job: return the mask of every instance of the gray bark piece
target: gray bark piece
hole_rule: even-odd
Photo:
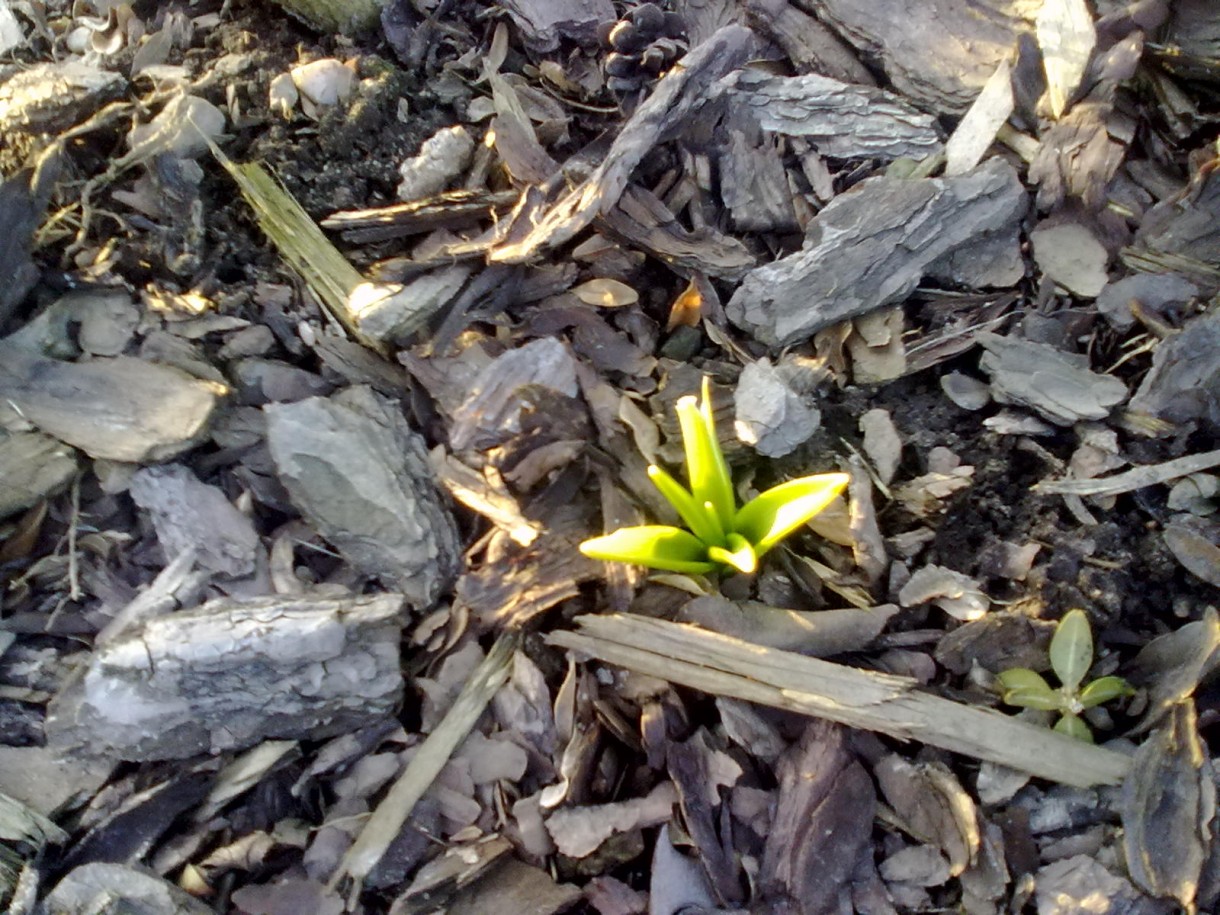
[[[595,43],[597,26],[602,22],[613,21],[618,17],[610,0],[505,0],[503,6],[521,30],[526,41],[534,50],[541,52],[552,51],[558,46],[561,37],[573,39],[584,44]]]
[[[1214,308],[1187,321],[1179,334],[1162,342],[1154,353],[1152,369],[1145,377],[1130,403],[1131,409],[1151,414],[1176,423],[1200,420],[1214,430],[1220,429],[1220,308]]]
[[[507,263],[523,263],[546,248],[558,246],[568,241],[616,204],[623,194],[636,167],[656,146],[695,118],[705,105],[719,96],[713,84],[746,61],[755,44],[755,36],[745,26],[727,25],[691,51],[658,82],[652,93],[635,111],[615,139],[601,164],[588,179],[563,196],[542,214],[527,213],[532,225],[524,238],[508,242],[490,251],[489,260]]]
[[[798,228],[792,201],[793,196],[779,151],[771,137],[763,136],[754,141],[742,130],[731,128],[719,159],[721,175],[721,197],[730,210],[733,223],[738,230],[754,232],[791,232]]]
[[[71,481],[77,470],[75,452],[54,438],[38,433],[19,433],[7,436],[0,433],[0,519],[6,518],[33,505],[42,499],[61,491]]]
[[[75,59],[53,63],[42,63],[26,68],[7,68],[0,79],[0,147],[12,141],[15,134],[56,134],[84,120],[123,91],[126,81],[121,75]]]
[[[407,281],[400,289],[367,285],[360,286],[349,300],[354,321],[361,333],[381,342],[403,345],[458,298],[474,270],[472,266],[464,264],[453,264],[417,276]]]
[[[798,0],[797,4],[831,25],[864,55],[878,60],[900,94],[941,113],[964,114],[1000,62],[1009,55],[1019,32],[1032,30],[1032,19],[1021,16],[1022,7],[1013,0],[942,0],[936,3],[910,3],[905,0],[881,0],[865,4],[854,0]]]
[[[321,739],[364,727],[395,711],[402,693],[399,653],[403,597],[396,593],[343,598],[273,597],[241,601],[218,599],[195,609],[153,619],[96,649],[88,663],[52,702],[46,731],[53,746],[81,747],[95,754],[129,760],[173,759],[245,748],[270,738]]]
[[[811,406],[786,384],[782,372],[764,359],[746,366],[742,372],[734,394],[736,415],[735,424],[737,437],[768,457],[778,457],[789,454],[812,436],[820,424],[820,412]]]
[[[196,551],[196,561],[200,567],[234,579],[254,573],[260,549],[260,541],[250,519],[233,505],[219,488],[203,483],[186,467],[175,464],[141,469],[132,476],[129,492],[137,505],[149,512],[159,542],[168,560],[191,548]]]
[[[733,98],[750,110],[764,129],[785,135],[807,138],[823,155],[837,158],[874,157],[890,160],[904,156],[919,159],[937,153],[942,147],[941,135],[934,118],[917,110],[893,94],[873,87],[851,85],[828,77],[811,74],[789,77],[744,71],[737,77]]]
[[[540,338],[499,356],[480,372],[472,384],[467,398],[454,412],[449,442],[454,450],[491,447],[520,430],[519,420],[526,403],[520,395],[521,388],[531,385],[544,386],[571,398],[578,394],[575,359],[563,344],[552,338]]]
[[[1108,283],[1099,294],[1095,303],[1098,310],[1116,329],[1127,331],[1135,325],[1136,320],[1130,306],[1133,301],[1160,317],[1169,306],[1184,305],[1200,294],[1199,287],[1180,274],[1153,274],[1141,273]]]
[[[0,344],[0,400],[10,401],[27,420],[45,432],[97,458],[139,463],[170,459],[205,438],[210,417],[224,389],[218,384],[201,381],[173,368],[126,356],[73,364],[35,356],[12,345]]]
[[[928,266],[925,276],[941,282],[966,287],[1012,287],[1023,279],[1026,269],[1021,250],[1020,225],[1015,223],[994,232],[981,233],[976,240],[950,252]]]
[[[45,899],[39,911],[56,913],[60,915],[92,915],[103,912],[126,912],[141,915],[211,915],[213,908],[191,896],[179,887],[150,871],[120,863],[92,862],[75,868],[62,879]]]
[[[1026,407],[1059,426],[1070,426],[1081,420],[1101,420],[1108,416],[1112,408],[1128,396],[1124,383],[1113,376],[1096,374],[1089,370],[1087,357],[1066,352],[1046,344],[986,333],[978,338],[987,351],[979,364],[991,378],[991,393],[997,402]]]
[[[785,346],[807,339],[821,329],[905,299],[935,263],[959,248],[977,243],[981,233],[1013,233],[1028,204],[1026,194],[1014,169],[1001,159],[990,159],[969,175],[946,179],[902,179],[879,177],[862,182],[857,188],[836,198],[808,225],[804,250],[749,272],[725,309],[731,321],[768,345]]]
[[[403,592],[410,603],[421,608],[431,606],[456,575],[460,564],[460,545],[455,521],[443,502],[421,437],[411,430],[396,405],[363,387],[350,388],[330,398],[311,398],[297,403],[266,406],[268,444],[280,479],[303,516],[362,573],[384,580]]]

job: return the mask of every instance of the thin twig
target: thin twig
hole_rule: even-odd
[[[1040,482],[1032,487],[1033,491],[1047,494],[1102,495],[1116,495],[1167,482],[1220,465],[1220,449],[1208,452],[1187,456],[1159,464],[1143,466],[1105,478],[1081,480],[1070,479]]]

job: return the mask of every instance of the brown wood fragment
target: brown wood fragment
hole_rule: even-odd
[[[637,108],[614,141],[604,160],[591,176],[548,208],[540,217],[530,212],[531,226],[523,237],[504,242],[489,252],[489,260],[507,263],[522,263],[544,250],[565,243],[612,207],[622,195],[636,167],[655,146],[697,116],[714,95],[711,85],[744,62],[752,48],[753,35],[742,26],[729,25],[695,48],[661,79],[649,97]]]
[[[775,140],[754,130],[731,125],[719,156],[719,168],[722,179],[721,196],[730,213],[734,227],[741,231],[760,232],[790,232],[797,229],[797,222],[787,175]]]
[[[1187,699],[1173,707],[1164,724],[1137,750],[1123,787],[1122,816],[1124,831],[1123,845],[1129,871],[1134,882],[1151,895],[1176,899],[1188,911],[1192,910],[1204,863],[1208,858],[1212,839],[1211,822],[1216,812],[1216,787],[1206,746],[1200,739],[1193,700]]]
[[[847,83],[863,86],[875,86],[876,82],[870,71],[861,63],[851,48],[830,29],[820,22],[784,0],[747,0],[744,4],[752,26],[783,49],[799,73],[816,73]]]
[[[17,433],[10,435],[0,432],[0,521],[32,506],[40,500],[57,493],[67,486],[77,472],[76,453],[61,442],[49,436],[34,432]]]
[[[561,38],[573,39],[586,45],[595,42],[597,26],[602,23],[615,20],[617,16],[610,0],[504,0],[503,6],[521,30],[526,42],[537,52],[552,51],[557,47]]]
[[[861,857],[870,855],[872,824],[877,795],[867,772],[845,747],[845,730],[825,720],[808,723],[799,741],[780,758],[776,773],[779,785],[775,817],[765,843],[760,880],[763,895],[781,906],[783,900],[803,915],[829,915],[844,910],[842,902]]]
[[[692,230],[686,229],[660,199],[637,184],[628,187],[616,205],[601,216],[599,221],[611,234],[665,262],[685,275],[695,271],[717,278],[738,279],[755,264],[755,258],[743,243],[710,227],[702,227]]]
[[[339,231],[344,240],[353,243],[368,243],[430,232],[437,228],[459,229],[507,212],[520,196],[517,191],[480,192],[460,190],[443,193],[421,200],[369,209],[335,212],[320,222],[323,228]]]
[[[832,26],[864,56],[879,60],[898,92],[920,104],[942,113],[964,113],[1001,60],[1009,55],[1019,33],[1031,29],[1033,12],[1012,0],[947,0],[933,4],[911,4],[903,0],[880,0],[866,4],[853,0],[796,0],[796,4]]]
[[[261,549],[261,544],[250,518],[237,510],[219,488],[203,483],[187,468],[178,464],[142,468],[133,476],[129,490],[135,503],[149,513],[163,551],[168,560],[187,550],[194,550],[201,567],[228,577],[239,577],[253,574]]]
[[[915,680],[869,672],[756,645],[689,626],[626,614],[578,617],[581,632],[559,631],[548,637],[550,643],[624,667],[717,695],[730,696],[887,734],[900,739],[912,739],[1072,785],[1117,784],[1129,769],[1129,759],[1116,752],[1093,746],[989,709],[958,703],[920,691]]]

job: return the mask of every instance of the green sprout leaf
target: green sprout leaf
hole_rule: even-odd
[[[676,510],[691,532],[707,545],[724,545],[725,535],[715,511],[709,510],[706,503],[700,504],[674,477],[658,466],[650,465],[647,472],[650,479],[665,498]]]
[[[1080,740],[1090,743],[1094,742],[1092,732],[1086,723],[1075,714],[1065,713],[1055,725],[1054,730]]]
[[[735,499],[729,470],[718,440],[710,402],[710,389],[708,379],[704,376],[701,405],[691,395],[678,400],[676,407],[684,443],[691,494],[699,504],[710,503],[725,530],[731,529],[735,512]]]
[[[1004,690],[1003,701],[1008,704],[1040,710],[1053,711],[1062,710],[1065,705],[1063,695],[1057,690],[1053,689],[1041,675],[1032,670],[1024,668],[1015,668],[1002,672],[997,678]]]
[[[761,556],[820,512],[849,485],[849,474],[833,473],[808,476],[774,486],[738,510],[732,479],[717,437],[710,397],[710,383],[704,377],[701,401],[691,396],[679,398],[676,407],[683,439],[690,489],[683,486],[675,477],[656,465],[648,467],[648,475],[663,497],[672,505],[689,530],[659,525],[626,528],[584,542],[579,549],[591,558],[632,563],[670,572],[697,574],[728,568],[744,574],[754,574]]]
[[[776,486],[760,494],[738,511],[733,525],[734,529],[752,543],[760,555],[806,523],[829,505],[850,483],[850,475],[843,473],[829,473],[799,478]]]
[[[1093,639],[1087,616],[1082,610],[1073,609],[1062,617],[1048,649],[1051,665],[1062,685],[1053,690],[1042,676],[1030,669],[1016,668],[999,674],[997,680],[1004,689],[1003,700],[1009,704],[1044,710],[1059,710],[1062,714],[1054,730],[1093,743],[1092,731],[1078,713],[1116,698],[1134,694],[1134,690],[1123,678],[1116,676],[1101,677],[1080,689],[1080,685],[1093,662]]]
[[[623,528],[606,535],[581,542],[580,549],[583,554],[595,559],[631,563],[667,571],[697,574],[709,572],[716,568],[716,564],[708,559],[707,545],[693,534],[678,528],[660,525]]]
[[[1082,689],[1076,699],[1082,708],[1087,709],[1117,698],[1133,695],[1135,691],[1123,678],[1116,676],[1105,676],[1091,682]]]
[[[1049,655],[1052,668],[1066,692],[1074,693],[1092,665],[1093,659],[1093,642],[1091,630],[1086,614],[1081,609],[1072,609],[1060,620],[1049,647]]]

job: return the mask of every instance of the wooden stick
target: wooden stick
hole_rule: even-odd
[[[472,673],[443,719],[419,748],[388,793],[375,809],[328,885],[333,890],[344,877],[351,877],[358,884],[352,895],[359,895],[359,886],[377,864],[386,850],[402,829],[416,804],[428,789],[458,746],[464,741],[495,694],[508,679],[514,654],[521,641],[520,630],[509,629],[502,633],[479,666]]]
[[[1059,782],[1082,787],[1120,783],[1131,765],[1125,756],[991,710],[960,703],[921,691],[916,680],[867,671],[753,644],[686,625],[630,614],[577,617],[580,632],[554,632],[547,641],[613,664],[716,695],[729,696],[879,732],[904,740],[915,740]]]

